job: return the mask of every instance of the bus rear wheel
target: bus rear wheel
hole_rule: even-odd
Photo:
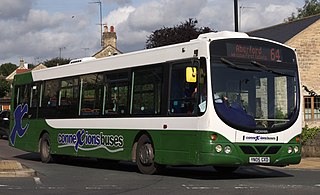
[[[41,138],[40,143],[40,151],[41,161],[44,163],[48,163],[53,161],[53,158],[51,154],[50,153],[50,138],[48,133],[44,133]]]
[[[153,174],[157,171],[157,167],[154,161],[154,150],[153,145],[149,137],[150,136],[144,135],[141,136],[138,141],[136,155],[137,155],[136,160],[137,165],[140,172],[144,174]]]

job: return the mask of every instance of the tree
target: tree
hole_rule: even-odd
[[[66,59],[57,57],[49,60],[47,60],[43,63],[46,67],[50,68],[48,67],[53,67],[55,66],[68,64],[70,61],[70,59]]]
[[[287,22],[293,21],[304,18],[305,17],[311,16],[313,15],[320,14],[320,0],[305,0],[305,3],[303,7],[297,9],[298,13],[297,16],[293,13],[292,12],[291,16],[284,20]]]
[[[151,35],[147,37],[146,46],[147,49],[178,43],[186,42],[196,38],[201,34],[204,33],[213,32],[212,28],[206,27],[197,28],[196,25],[198,23],[196,19],[194,19],[190,18],[190,19],[180,24],[173,27],[164,27],[160,29],[153,31]]]
[[[0,67],[0,75],[7,76],[11,74],[16,68],[17,70],[17,66],[15,64],[9,63],[4,63],[6,64],[2,64]]]
[[[4,78],[0,78],[0,98],[4,97],[10,90],[10,86],[9,82],[7,82]]]

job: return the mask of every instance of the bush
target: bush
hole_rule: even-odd
[[[320,131],[320,128],[318,127],[314,127],[310,128],[306,125],[302,130],[301,138],[302,144],[305,144],[307,141],[312,140],[313,140]]]

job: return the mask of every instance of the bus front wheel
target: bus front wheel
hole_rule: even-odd
[[[51,154],[50,153],[50,138],[48,133],[44,133],[41,138],[40,143],[40,151],[41,161],[44,163],[48,163],[52,161],[53,159]]]
[[[150,136],[144,135],[141,136],[138,141],[136,155],[137,155],[136,160],[137,166],[141,173],[146,174],[154,174],[157,170],[156,165],[154,161],[154,150],[153,145],[149,137]]]

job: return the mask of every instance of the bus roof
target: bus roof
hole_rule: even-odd
[[[195,57],[196,52],[200,56],[206,56],[209,54],[207,45],[213,40],[231,38],[250,38],[247,34],[239,32],[222,31],[215,33],[216,32],[202,34],[196,39],[183,43],[148,49],[127,53],[119,55],[106,57],[97,59],[93,58],[89,58],[81,61],[81,63],[75,63],[53,67],[46,69],[34,71],[31,71],[32,81],[39,81],[74,76],[107,71],[144,65],[162,63],[170,61]],[[79,62],[79,60],[75,62]]]

